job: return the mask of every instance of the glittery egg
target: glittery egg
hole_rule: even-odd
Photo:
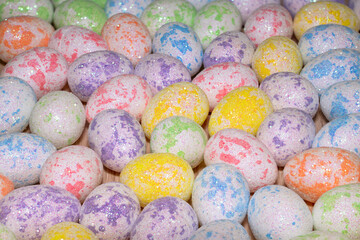
[[[54,146],[58,149],[75,143],[80,137],[85,127],[86,118],[84,106],[78,98],[72,93],[65,91],[54,91],[45,95],[39,99],[32,111],[29,122],[31,132],[47,139],[54,144]]]
[[[316,230],[309,233],[292,238],[289,240],[351,240],[348,238],[344,235],[340,233]]]
[[[156,153],[172,153],[186,160],[191,166],[193,168],[197,167],[202,161],[205,148],[208,139],[206,134],[203,128],[198,124],[194,121],[188,118],[181,116],[173,116],[163,120],[157,124],[152,133],[150,141],[150,148],[151,152]]]
[[[97,88],[92,94],[88,100],[86,107],[86,117],[89,123],[91,122],[95,115],[104,110],[109,109],[120,109],[124,110],[128,112],[138,120],[140,120],[145,110],[145,109],[152,97],[152,93],[150,87],[145,80],[138,76],[130,74],[126,74],[117,76],[107,81]]]
[[[137,219],[132,230],[130,239],[134,240],[153,239],[188,239],[198,228],[198,220],[196,214],[190,205],[182,199],[175,197],[162,197],[151,202],[145,207]]]
[[[358,32],[360,28],[360,22],[358,17],[353,10],[344,4],[339,3],[335,2],[319,1],[321,2],[312,2],[307,4],[300,9],[296,14],[294,18],[294,25],[293,25],[295,37],[299,40],[306,31],[312,27],[319,25],[331,23],[347,26],[354,30]]]
[[[66,75],[68,68],[68,63],[61,53],[49,47],[37,47],[26,51],[14,57],[6,64],[1,73],[2,76],[12,76],[20,78],[26,81],[34,90],[37,98],[39,98],[52,91],[61,90],[66,85],[67,81]]]
[[[102,29],[102,35],[108,45],[110,50],[123,54],[125,56],[135,65],[143,58],[147,55],[150,54],[152,49],[150,33],[144,23],[137,17],[131,14],[127,13],[118,13],[109,18],[104,25]]]
[[[273,110],[272,104],[268,96],[261,90],[255,87],[243,86],[244,87],[239,87],[233,90],[223,97],[221,101],[216,105],[210,117],[208,128],[209,133],[211,136],[220,130],[227,128],[238,128],[255,135],[261,123]]]
[[[198,11],[195,18],[194,29],[198,36],[204,49],[206,49],[210,43],[214,39],[221,34],[230,31],[240,31],[243,24],[239,9],[229,0],[215,0],[207,4]]]
[[[181,82],[191,82],[191,78],[190,74],[188,70],[180,60],[167,54],[158,53],[154,53],[147,56],[138,62],[135,68],[135,74],[143,78],[149,85],[151,89],[153,94],[155,94],[159,91],[168,86],[174,83]]]
[[[281,4],[281,1],[279,0],[229,0],[232,2],[236,5],[239,10],[240,11],[243,23],[245,23],[253,11],[255,11],[255,10],[263,5],[268,4]]]
[[[256,240],[257,239],[289,239],[296,236],[310,232],[313,228],[313,221],[311,213],[308,207],[302,198],[293,191],[283,186],[277,185],[271,185],[262,188],[255,192],[249,203],[248,210],[248,219],[250,228]]]
[[[193,27],[196,14],[196,8],[189,2],[185,0],[174,0],[170,1],[166,0],[158,0],[152,2],[146,7],[141,16],[141,21],[146,25],[149,30],[151,37],[153,38],[157,30],[163,25],[172,22],[176,22],[184,24],[190,27]]]
[[[209,46],[205,50],[203,59],[204,67],[207,68],[211,66],[219,63],[228,62],[236,62],[241,63],[247,65],[251,65],[253,55],[255,51],[255,47],[247,35],[242,32],[236,31],[230,31],[221,34],[210,42]]]
[[[129,0],[125,1],[117,0],[108,0],[107,2],[106,0],[105,10],[106,14],[109,18],[114,15],[118,13],[129,13],[134,15],[140,19],[141,15],[145,9],[150,3],[154,1],[155,0]]]
[[[98,240],[98,239],[93,232],[84,226],[78,223],[72,222],[61,222],[59,223],[54,225],[47,229],[46,231],[41,238],[41,240],[56,240],[63,239],[92,240]]]
[[[54,31],[54,27],[44,20],[37,17],[29,16],[23,15],[25,16],[17,16],[6,19],[0,22],[0,60],[7,62],[17,55],[30,49],[36,47],[47,47],[49,42],[50,37]]]
[[[14,133],[10,134],[6,134],[0,135],[0,173],[10,179],[14,184],[15,188],[38,183],[41,170],[44,163],[49,156],[56,151],[55,146],[47,140],[34,134],[24,133]]]
[[[286,37],[280,36],[273,36],[265,40],[259,45],[254,54],[252,61],[252,68],[257,75],[260,82],[265,78],[270,75],[274,73],[281,72],[291,72],[299,74],[303,66],[302,56],[297,44],[292,40]]]
[[[11,192],[0,201],[0,223],[3,224],[13,232],[18,240],[30,240],[40,239],[47,229],[56,224],[65,221],[78,222],[81,205],[77,198],[65,190],[54,186],[34,185],[19,188]]]
[[[255,73],[249,66],[234,62],[225,62],[223,63],[216,64],[206,68],[196,75],[192,82],[201,88],[205,93],[209,101],[210,111],[212,111],[215,107],[221,100],[226,94],[235,89],[242,86],[247,86],[258,87],[258,81]]]
[[[14,190],[14,185],[12,181],[4,175],[0,174],[0,200],[6,195],[9,193]],[[0,238],[1,236],[1,229],[0,231]]]
[[[315,204],[312,211],[314,222],[314,229],[317,230],[335,232],[341,233],[350,239],[354,240],[356,239],[360,239],[360,231],[359,227],[360,217],[359,211],[360,201],[359,191],[360,193],[360,183],[353,183],[355,184],[350,184],[339,186],[328,191],[321,196]]]
[[[162,26],[157,30],[153,39],[153,52],[158,53],[167,54],[176,58],[180,60],[186,67],[189,71],[192,77],[201,69],[203,58],[203,50],[199,39],[196,33],[188,26],[184,24],[176,22],[172,22]]]
[[[285,108],[294,108],[302,110],[307,113],[314,117],[318,110],[319,106],[319,96],[317,91],[313,84],[308,80],[304,77],[294,73],[290,72],[279,72],[268,76],[262,81],[260,85],[260,89],[264,91],[269,97],[272,103],[275,110],[279,110]]]
[[[147,137],[150,138],[152,131],[159,122],[165,118],[177,115],[187,117],[193,120],[200,125],[202,125],[208,116],[209,112],[209,103],[206,94],[195,84],[187,82],[178,82],[180,83],[175,83],[161,90],[151,99],[144,112],[141,121],[142,126]]]
[[[67,73],[67,78],[69,86],[71,90],[78,98],[84,102],[87,102],[89,99],[91,94],[101,85],[108,80],[114,77],[125,74],[132,74],[134,70],[132,64],[128,58],[121,54],[111,51],[104,50],[102,51],[98,51],[92,52],[82,55],[73,62],[70,66]]]
[[[8,229],[5,225],[1,224],[0,225],[0,239],[7,240],[17,240],[16,237],[12,231]]]
[[[233,220],[240,222],[244,220],[247,211],[250,195],[249,187],[247,181],[241,173],[236,167],[223,163],[219,163],[208,166],[202,169],[197,176],[195,180],[192,195],[192,205],[197,215],[201,225],[207,224],[213,221],[222,219]]]
[[[159,198],[169,196],[178,197],[186,201],[190,199],[194,178],[194,173],[189,163],[183,159],[171,153],[150,153],[138,157],[128,163],[123,169],[120,175],[120,182],[129,186],[135,193],[139,199],[141,206],[144,207],[152,201]]]
[[[70,64],[76,59],[82,55],[91,52],[104,50],[108,50],[108,46],[102,37],[96,33],[88,29],[76,26],[64,26],[54,32],[50,39],[49,43],[49,47],[54,49],[60,52]]]
[[[101,185],[94,189],[88,196],[81,207],[79,223],[85,226],[95,233],[95,235],[101,239],[128,239],[130,235],[130,232],[134,225],[134,224],[140,213],[140,204],[134,192],[127,186],[118,182],[109,182]]]
[[[278,176],[278,169],[275,161],[272,155],[265,145],[254,136],[240,129],[229,128],[218,131],[217,133],[210,138],[206,146],[204,154],[204,161],[207,166],[218,163],[225,163],[237,167],[243,175],[247,181],[249,186],[250,192],[254,192],[261,187],[268,185],[275,184]]]

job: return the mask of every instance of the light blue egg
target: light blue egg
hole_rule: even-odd
[[[118,13],[129,13],[134,15],[139,18],[144,10],[150,3],[154,1],[155,0],[108,0],[105,6],[105,11],[108,18]]]
[[[187,1],[194,5],[197,10],[201,9],[202,7],[211,2],[215,0],[189,0]]]

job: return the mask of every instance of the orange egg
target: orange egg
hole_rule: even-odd
[[[6,195],[13,190],[14,190],[14,185],[12,181],[10,180],[5,176],[0,174],[0,199],[1,199]]]

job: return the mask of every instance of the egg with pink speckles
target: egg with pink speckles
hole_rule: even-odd
[[[255,11],[255,10],[263,5],[268,4],[281,4],[281,1],[279,0],[229,0],[232,2],[236,5],[239,10],[240,11],[243,22],[244,23],[245,23],[253,11]]]
[[[264,144],[251,134],[239,129],[231,128],[218,131],[217,133],[210,138],[205,148],[204,157],[205,164],[208,165],[219,163],[226,163],[234,166],[241,171],[248,183],[250,192],[254,192],[258,189],[267,185],[275,184],[278,176],[278,170],[276,162],[271,153]]]

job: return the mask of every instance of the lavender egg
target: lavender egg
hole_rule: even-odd
[[[291,14],[294,17],[299,10],[304,6],[309,3],[313,2],[324,1],[324,0],[283,0],[283,5]],[[338,2],[344,4],[345,2],[345,0],[326,0],[327,1],[334,2]]]

